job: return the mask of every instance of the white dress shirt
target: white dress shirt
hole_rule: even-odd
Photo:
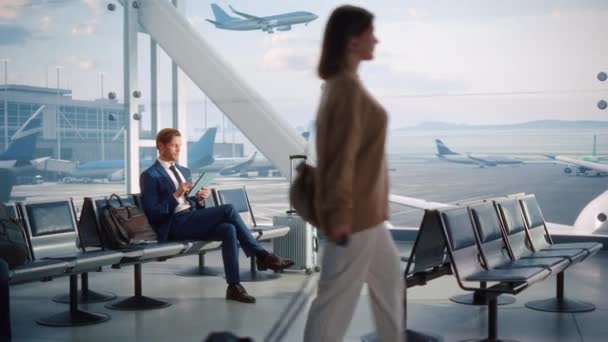
[[[161,160],[162,159],[157,159],[162,166],[165,170],[171,179],[176,189],[178,188],[179,183],[174,174],[169,168],[175,163]],[[191,204],[182,196],[176,198],[174,194],[175,199],[177,200],[178,204],[175,209],[174,213],[177,213],[187,209],[191,209]],[[179,168],[175,167],[175,169],[184,182],[188,181],[180,171]]]

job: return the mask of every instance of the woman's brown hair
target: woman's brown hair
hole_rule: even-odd
[[[323,39],[321,56],[318,67],[318,74],[321,79],[326,80],[342,71],[346,66],[346,56],[348,43],[351,37],[359,36],[372,26],[373,14],[365,9],[358,7],[349,5],[345,5],[337,8],[333,11],[326,25]]]

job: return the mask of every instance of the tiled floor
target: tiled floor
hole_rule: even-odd
[[[256,283],[243,283],[248,291],[257,297],[257,303],[253,305],[228,302],[224,299],[225,283],[222,277],[179,277],[172,273],[180,268],[195,265],[197,261],[195,256],[144,265],[144,295],[168,299],[173,305],[164,309],[139,312],[114,311],[105,308],[103,304],[81,306],[87,310],[108,313],[112,318],[109,322],[91,326],[72,328],[50,328],[37,325],[35,319],[66,310],[68,305],[54,303],[49,298],[68,289],[68,278],[57,279],[50,282],[19,285],[11,288],[11,304],[14,341],[201,341],[212,331],[228,330],[242,336],[251,336],[256,341],[265,341],[266,336],[278,321],[282,327],[292,323],[282,340],[289,341],[301,341],[308,307],[314,295],[316,276],[307,276],[302,273],[285,273],[280,279]],[[524,303],[530,300],[550,297],[555,295],[555,280],[550,278],[518,295],[516,303],[498,308],[500,337],[522,341],[605,341],[608,334],[608,300],[604,295],[608,287],[608,252],[602,252],[566,272],[566,294],[570,297],[594,303],[598,309],[590,313],[562,314],[539,312],[525,308]],[[462,293],[451,275],[430,282],[427,286],[408,289],[408,327],[443,337],[444,342],[485,336],[487,327],[487,308],[453,304],[447,299],[452,295]],[[90,283],[92,288],[113,292],[120,296],[128,296],[133,294],[132,267],[91,274]],[[363,335],[373,331],[373,321],[367,299],[367,291],[364,290],[347,335],[347,341],[359,341]],[[206,258],[210,265],[221,265],[220,252],[212,252]],[[306,303],[300,315],[294,317],[296,304],[292,300],[296,296]],[[406,254],[410,247],[404,244],[399,247]],[[244,270],[249,263],[243,257],[241,265]]]

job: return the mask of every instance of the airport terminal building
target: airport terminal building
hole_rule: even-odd
[[[10,139],[34,114],[41,119],[42,127],[42,133],[37,143],[35,157],[45,157],[49,156],[57,159],[85,161],[109,159],[121,159],[124,155],[124,104],[119,103],[115,100],[99,99],[92,101],[73,99],[71,89],[58,89],[24,85],[10,84],[0,88],[2,103],[0,103],[0,122],[5,119],[8,124],[0,132],[0,146],[5,149],[6,136]],[[62,153],[57,153],[59,147]]]

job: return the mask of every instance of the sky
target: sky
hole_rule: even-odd
[[[608,112],[597,109],[596,103],[603,98],[608,99],[608,82],[599,82],[596,78],[598,71],[608,71],[608,0],[551,0],[408,0],[351,1],[375,13],[374,28],[379,41],[374,60],[361,65],[360,74],[365,85],[389,111],[391,128],[415,125],[427,121],[442,121],[473,124],[498,124],[550,119],[573,120],[605,120]],[[59,66],[61,88],[71,88],[75,99],[93,99],[101,96],[100,72],[104,74],[104,94],[113,89],[122,99],[122,11],[119,4],[114,12],[107,11],[107,0],[1,0],[0,5],[0,59],[8,58],[8,83],[55,86]],[[315,13],[320,17],[308,25],[296,25],[289,31],[270,34],[259,31],[244,32],[219,30],[204,20],[213,16],[208,1],[186,0],[186,15],[194,28],[258,91],[294,126],[306,127],[314,117],[319,98],[321,82],[315,74],[324,25],[332,9],[343,2],[328,0],[248,0],[216,1],[227,10],[229,4],[240,11],[260,16],[303,10]],[[187,82],[186,94],[191,136],[199,135],[203,128],[203,94],[193,83]],[[149,36],[140,33],[139,73],[142,102],[149,105]],[[159,77],[162,111],[169,112],[170,102],[170,60],[161,51]],[[222,116],[209,100],[207,107],[210,125],[220,124]],[[0,68],[1,82],[5,72]]]

